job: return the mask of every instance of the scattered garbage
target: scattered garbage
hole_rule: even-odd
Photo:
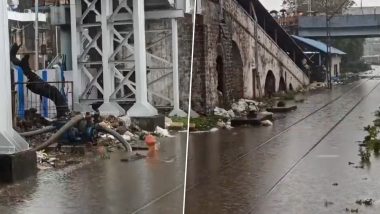
[[[160,128],[162,127],[157,126],[155,131],[154,133],[159,136],[162,137],[172,137],[174,136],[170,135],[169,131],[166,129]]]
[[[228,118],[232,117],[227,110],[223,109],[224,108],[215,107],[214,111],[214,115],[219,116],[224,118]],[[235,116],[234,114],[233,116]]]
[[[273,122],[272,122],[269,120],[263,120],[265,121],[261,121],[262,126],[268,126],[266,127],[270,126],[273,126]]]
[[[172,126],[173,122],[171,118],[165,117],[165,128],[168,128]]]
[[[327,83],[321,82],[314,82],[310,84],[307,88],[307,90],[315,90],[321,88],[325,88],[327,87]]]
[[[213,128],[208,131],[210,132],[216,132],[220,130],[217,128]]]
[[[53,144],[44,151],[38,151],[37,156],[38,168],[42,170],[53,168],[60,168],[65,167],[71,164],[80,163],[87,159],[87,160],[94,159],[110,159],[110,153],[118,151],[126,151],[123,145],[119,143],[120,138],[125,142],[131,143],[134,142],[143,142],[145,138],[149,133],[132,123],[130,118],[127,116],[117,117],[110,115],[112,116],[103,117],[99,116],[96,120],[97,124],[121,135],[117,138],[108,132],[102,133],[97,133],[95,139],[90,142],[85,142],[86,144],[78,146],[74,145],[70,145],[64,146],[64,150],[58,150],[57,144]],[[42,142],[46,142],[54,133],[44,133],[38,135],[27,137],[27,140],[32,148],[38,147]],[[28,118],[35,118],[22,122],[23,128],[18,129],[27,132],[36,128],[36,126],[28,125],[34,123],[32,121],[41,120],[40,116],[33,111],[30,111]],[[156,127],[155,133],[151,133],[157,137],[173,137],[166,128]],[[158,151],[160,148],[160,143],[157,141],[154,147],[154,151]],[[166,125],[172,125],[173,123],[170,118],[166,118]],[[80,146],[80,152],[75,152]],[[71,148],[71,150],[67,150],[67,148]]]
[[[225,128],[226,127],[226,123],[220,119],[219,119],[216,125],[218,128]]]

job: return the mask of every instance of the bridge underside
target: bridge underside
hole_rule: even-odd
[[[380,29],[376,27],[370,28],[367,27],[363,28],[357,27],[359,28],[350,28],[352,29],[344,28],[341,29],[337,28],[330,28],[330,33],[332,37],[347,38],[371,38],[380,37]],[[311,29],[307,29],[299,28],[299,36],[303,37],[316,38],[325,38],[327,34],[326,29],[327,28],[323,28],[317,29],[318,28]]]
[[[375,37],[380,37],[380,15],[375,14],[371,15],[353,15],[337,16],[332,19],[329,25],[329,28],[331,32],[331,36],[336,37]],[[313,37],[315,38],[326,37],[327,33],[326,30],[326,16],[303,16],[299,18],[299,27],[298,32],[299,36],[306,37]]]

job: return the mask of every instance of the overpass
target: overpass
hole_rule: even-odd
[[[337,16],[332,19],[330,23],[331,36],[336,37],[380,37],[380,14],[366,14],[364,15],[343,15]],[[298,32],[299,36],[304,37],[326,37],[326,16],[299,16]]]

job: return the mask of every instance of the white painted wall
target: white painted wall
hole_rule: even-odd
[[[339,55],[333,55],[331,58],[331,67],[330,69],[331,73],[331,77],[333,77],[340,76],[341,72],[341,61],[342,57]],[[335,66],[337,66],[337,70],[335,74]]]

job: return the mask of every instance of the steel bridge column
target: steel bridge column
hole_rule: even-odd
[[[179,87],[179,73],[178,52],[178,28],[177,21],[176,19],[172,19],[172,48],[173,68],[173,90],[174,108],[169,115],[171,116],[186,117],[187,115],[185,112],[180,109]]]
[[[103,89],[104,91],[103,96],[104,102],[99,108],[100,114],[105,115],[112,115],[119,116],[125,114],[125,110],[121,107],[120,107],[118,103],[114,102],[110,102],[110,98],[114,89],[114,75],[111,66],[109,62],[110,57],[113,51],[113,39],[111,30],[109,26],[108,20],[109,16],[111,16],[113,12],[113,1],[107,0],[101,0],[101,19],[102,41],[102,57],[103,79]]]
[[[8,27],[8,20],[7,1],[1,1],[0,6],[0,52],[3,53],[3,57],[0,57],[0,68],[3,72],[2,77],[3,81],[0,85],[0,99],[3,103],[0,106],[0,154],[15,154],[13,153],[24,151],[29,149],[28,143],[13,129],[12,120],[12,102],[11,89],[10,62],[10,58]]]
[[[134,42],[134,49],[135,65],[136,87],[136,101],[135,103],[128,112],[128,115],[134,117],[147,117],[159,115],[157,111],[148,101],[147,96],[147,80],[146,59],[146,55],[145,22],[144,5],[144,1],[138,0],[133,0],[133,20]]]
[[[93,111],[89,105],[85,105],[80,103],[80,96],[83,92],[84,88],[83,79],[83,75],[78,65],[78,58],[81,52],[82,47],[81,42],[81,32],[78,26],[77,20],[81,17],[82,11],[81,0],[70,0],[71,27],[72,52],[72,58],[73,86],[73,90],[74,104],[73,102],[74,111],[83,112],[89,112]]]

